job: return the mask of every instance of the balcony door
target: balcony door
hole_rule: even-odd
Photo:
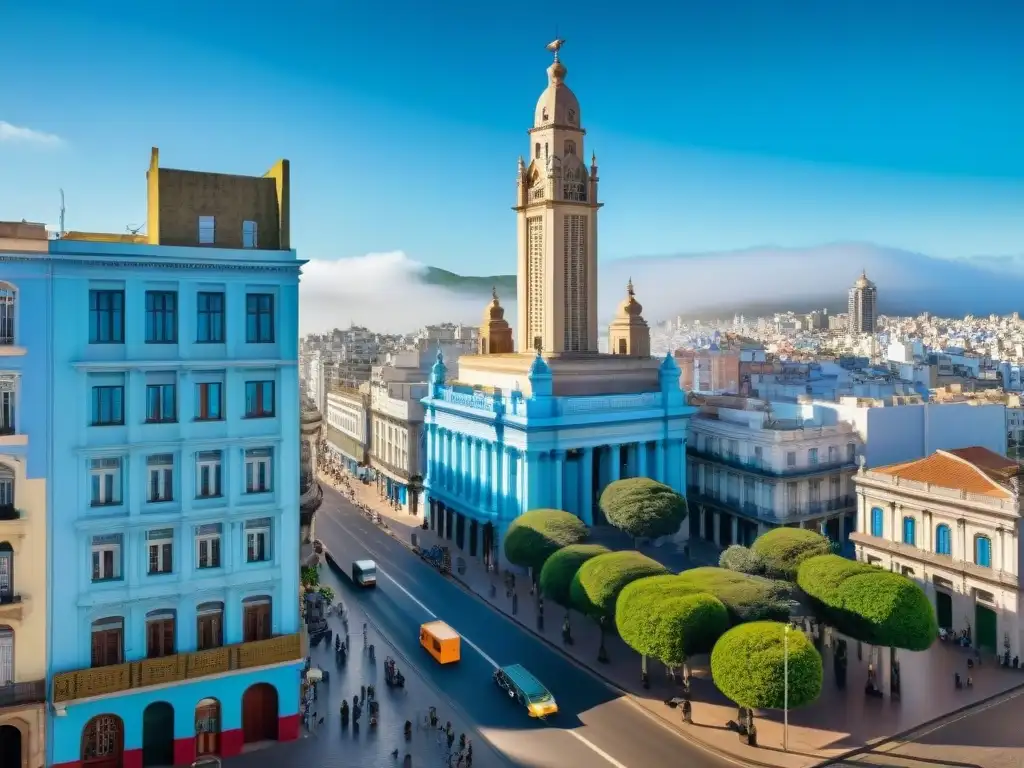
[[[116,619],[105,619],[93,623],[92,627],[91,650],[91,667],[99,667],[120,664],[123,660],[123,621],[119,618]]]
[[[175,654],[175,618],[172,613],[164,612],[151,612],[147,617],[146,625],[147,641],[147,658],[159,658]]]
[[[0,542],[0,602],[9,602],[13,600],[14,594],[14,583],[13,579],[14,565],[14,554],[13,549],[8,542]]]
[[[221,647],[223,643],[223,604],[218,602],[202,604],[197,608],[197,650],[206,650]]]
[[[271,626],[271,606],[269,597],[248,598],[243,604],[244,608],[243,622],[244,630],[244,641],[248,642],[269,639],[272,633]]]
[[[14,632],[11,627],[0,625],[0,688],[13,684],[15,679],[14,666]]]

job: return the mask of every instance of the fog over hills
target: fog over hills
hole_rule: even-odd
[[[654,322],[676,316],[727,317],[738,311],[750,315],[788,309],[803,311],[825,307],[834,312],[845,311],[847,291],[863,268],[878,287],[881,313],[914,314],[927,310],[939,315],[1004,314],[1024,308],[1024,256],[982,257],[953,260],[863,243],[839,243],[807,248],[759,247],[738,251],[620,259],[599,263],[599,305],[603,324],[611,317],[631,277],[648,321]],[[425,324],[451,321],[478,324],[495,285],[512,323],[515,317],[515,275],[463,276],[417,263],[400,251],[331,261],[313,260],[304,267],[300,291],[302,300],[300,324],[304,333],[346,326],[351,322],[387,332],[408,332]]]

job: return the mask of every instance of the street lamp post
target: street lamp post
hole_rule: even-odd
[[[788,684],[788,639],[791,626],[788,622],[784,630],[784,713],[783,750],[788,752],[788,709],[789,705]]]

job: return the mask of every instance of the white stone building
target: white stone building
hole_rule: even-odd
[[[709,397],[702,401],[701,413],[690,420],[687,447],[688,466],[687,495],[690,502],[690,538],[700,538],[722,547],[735,543],[749,545],[762,532],[781,525],[815,528],[836,542],[844,542],[855,526],[854,486],[851,482],[863,444],[851,423],[822,424],[812,407],[782,404],[769,405],[759,400],[735,397]]]
[[[361,476],[365,474],[369,465],[370,423],[369,417],[370,407],[370,387],[367,383],[358,389],[336,387],[326,396],[325,433],[328,452],[350,474]]]
[[[986,448],[972,447],[946,451],[942,450],[919,460],[860,471],[855,478],[858,508],[858,532],[851,535],[858,559],[909,576],[921,583],[935,607],[939,626],[958,632],[969,629],[974,645],[991,654],[1019,656],[1022,650],[1020,572],[1021,566],[1019,464]]]

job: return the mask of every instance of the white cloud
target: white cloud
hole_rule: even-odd
[[[490,296],[488,291],[478,294],[469,294],[423,283],[421,278],[426,268],[401,252],[389,252],[335,260],[312,260],[304,266],[300,286],[300,327],[303,333],[325,331],[337,327],[348,327],[350,322],[368,327],[378,332],[409,333],[424,325],[449,321],[479,324],[483,311]]]
[[[741,251],[616,260],[599,263],[599,321],[602,331],[624,297],[627,280],[632,279],[647,320],[654,323],[680,314],[719,312],[726,316],[744,305],[778,309],[810,309],[809,301],[842,309],[848,290],[863,268],[878,286],[881,311],[917,312],[927,309],[939,314],[1004,313],[1017,309],[1024,286],[1024,266],[1016,274],[1006,265],[944,260],[870,244],[840,243],[807,248],[754,248]],[[410,332],[425,324],[448,321],[479,324],[491,294],[489,288],[475,292],[455,291],[421,282],[425,267],[399,251],[331,261],[312,261],[303,268],[300,325],[303,333],[348,326],[350,321],[383,332]],[[516,297],[501,295],[507,318],[515,329]]]
[[[54,146],[63,143],[62,139],[57,135],[25,127],[17,126],[7,122],[0,120],[0,143],[19,143]]]

